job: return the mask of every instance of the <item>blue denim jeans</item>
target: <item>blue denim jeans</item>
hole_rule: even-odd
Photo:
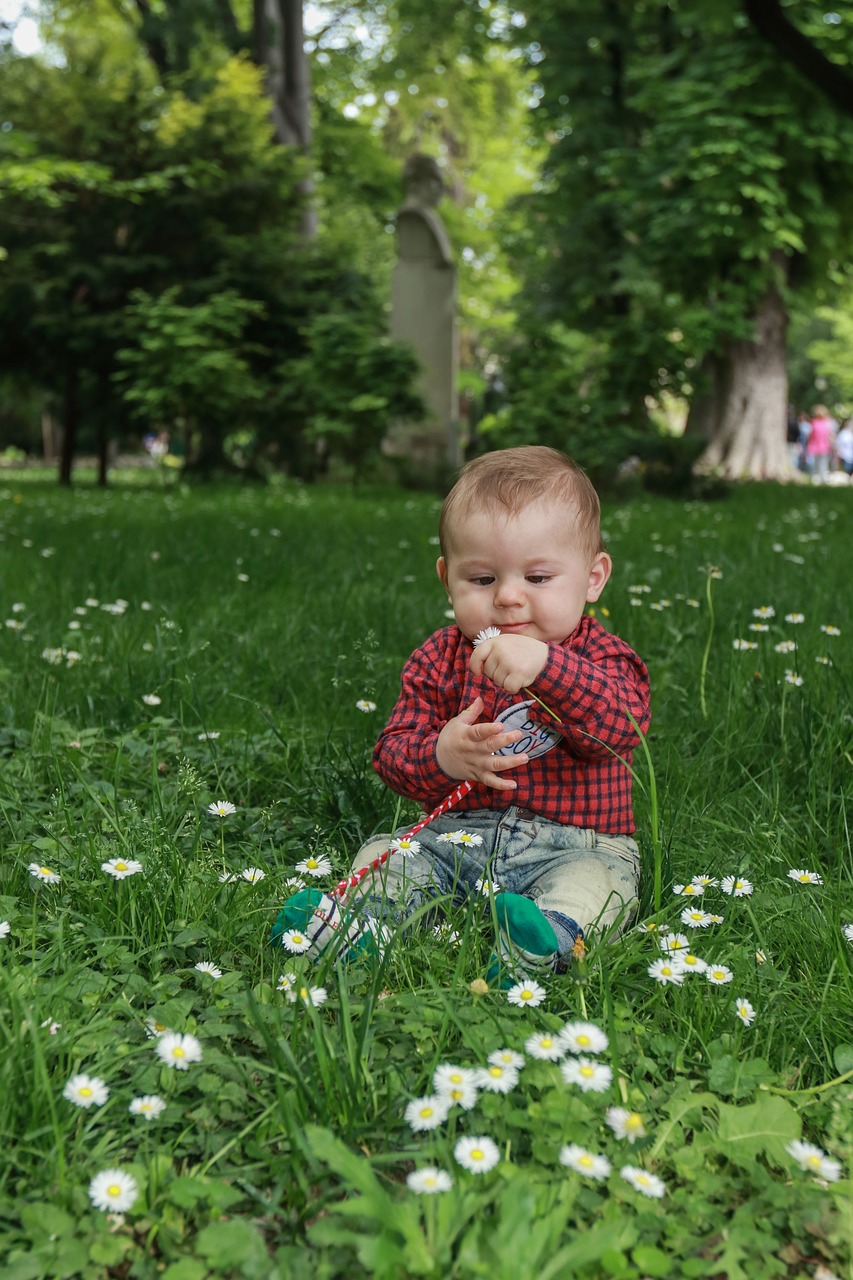
[[[482,809],[445,814],[413,837],[421,847],[411,856],[396,851],[382,868],[366,878],[360,891],[373,897],[383,894],[399,915],[407,915],[431,896],[448,894],[459,903],[472,891],[477,879],[489,879],[505,891],[530,897],[543,911],[556,912],[577,922],[587,935],[592,928],[615,937],[626,927],[636,906],[639,871],[639,850],[631,836],[598,834],[595,830],[556,823],[515,805],[503,810]],[[352,865],[355,872],[388,849],[393,836],[378,835],[362,846]],[[454,843],[438,838],[455,831],[465,831],[480,843]]]

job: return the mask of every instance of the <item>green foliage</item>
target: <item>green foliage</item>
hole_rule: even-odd
[[[382,331],[383,316],[353,313],[316,315],[305,329],[306,354],[280,367],[282,399],[303,414],[310,425],[306,437],[352,466],[356,479],[361,475],[370,457],[375,457],[391,422],[415,417],[423,413],[423,401],[410,389],[419,369],[416,359],[408,345],[391,341]]]
[[[132,346],[118,349],[116,357],[120,372],[115,376],[136,415],[148,428],[181,427],[190,442],[197,424],[203,428],[202,456],[214,452],[209,437],[221,438],[239,413],[242,422],[251,421],[251,403],[264,395],[261,383],[253,375],[244,346],[244,331],[251,318],[264,316],[263,304],[242,298],[233,289],[212,295],[204,302],[190,308],[179,303],[177,286],[154,298],[142,289],[132,292],[125,315]]]

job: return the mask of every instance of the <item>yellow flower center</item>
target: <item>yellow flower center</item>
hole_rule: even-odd
[[[643,1126],[642,1117],[637,1113],[630,1113],[625,1122],[625,1129],[633,1131],[642,1130]]]
[[[183,1058],[185,1055],[185,1050],[180,1046],[176,1046],[173,1050],[173,1056],[177,1058]]]
[[[498,1079],[502,1076],[504,1072],[502,1067],[496,1065],[492,1065],[489,1069],[489,1073],[493,1078]]]
[[[577,1036],[577,1043],[581,1046],[586,1046],[590,1044],[590,1037],[585,1034],[581,1034]]]
[[[637,1176],[637,1182],[643,1186],[649,1186],[649,1178],[645,1175],[642,1174]]]
[[[49,868],[42,866],[40,869],[42,875],[48,875],[53,874]]]
[[[318,862],[315,858],[311,857],[306,860],[306,866],[310,869],[314,869],[318,867]]]
[[[689,885],[684,888],[683,892],[685,896],[692,895],[696,894],[696,889],[694,885]]]
[[[424,1118],[430,1118],[434,1113],[434,1109],[430,1106],[421,1108],[419,1115]]]
[[[83,1086],[79,1091],[81,1097],[89,1097],[93,1096],[93,1092],[91,1088],[87,1086]]]
[[[292,936],[292,941],[297,945],[301,945],[304,940],[303,935],[295,932]]]
[[[471,1159],[476,1160],[483,1160],[485,1152],[478,1148],[474,1148],[470,1153]]]
[[[591,1066],[584,1066],[580,1068],[580,1074],[586,1077],[591,1077],[594,1073],[594,1068]]]
[[[724,976],[723,972],[719,970],[713,971],[713,976],[717,979],[722,979]]]
[[[806,1162],[815,1169],[819,1167],[820,1161],[820,1156],[813,1155],[808,1157]]]
[[[520,994],[520,998],[523,1000],[531,999],[533,996],[533,992],[529,989],[524,988]]]
[[[584,1155],[579,1158],[578,1163],[586,1167],[592,1166],[592,1158],[588,1155]]]
[[[111,1184],[107,1189],[107,1194],[111,1197],[118,1197],[121,1193],[121,1187],[116,1184]]]
[[[544,1049],[549,1049],[553,1046],[554,1042],[552,1038],[545,1036],[543,1036],[540,1042],[541,1047]]]
[[[115,870],[123,871],[127,870],[127,864],[122,861],[116,861],[115,866]]]

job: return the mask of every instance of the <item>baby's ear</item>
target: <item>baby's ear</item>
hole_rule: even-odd
[[[448,573],[446,561],[443,556],[439,556],[436,562],[436,571],[439,579],[449,598]]]
[[[600,552],[595,557],[589,572],[588,589],[586,598],[588,602],[594,602],[598,600],[606,585],[612,571],[612,561],[608,553]]]

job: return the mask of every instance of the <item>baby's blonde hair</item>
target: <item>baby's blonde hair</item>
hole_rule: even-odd
[[[532,503],[542,501],[565,506],[575,534],[591,556],[605,550],[600,534],[600,503],[598,495],[590,480],[577,463],[561,451],[545,446],[522,446],[488,453],[466,464],[443,504],[439,524],[439,537],[442,555],[447,559],[454,519],[468,513],[494,507],[502,508],[508,517],[515,516]]]

